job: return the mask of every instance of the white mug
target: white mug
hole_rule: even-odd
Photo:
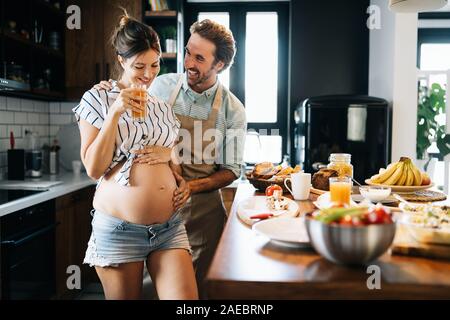
[[[285,187],[289,190],[295,200],[308,200],[311,186],[311,173],[298,172],[300,173],[293,173],[290,178],[285,178],[284,183]],[[291,182],[292,190],[288,187],[287,183],[288,179]]]

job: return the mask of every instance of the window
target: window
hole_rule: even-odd
[[[448,90],[450,63],[450,29],[444,28],[423,28],[418,30],[418,60],[417,58],[418,67],[421,71],[419,81],[420,86],[430,87],[434,83],[438,83],[446,90]],[[430,172],[432,175],[431,179],[438,186],[444,186],[445,190],[449,186],[445,186],[445,165],[444,161],[436,161],[439,159],[442,160],[442,158],[435,142],[426,150],[429,154],[438,159],[433,159],[432,163],[435,163],[434,168],[432,164]],[[440,125],[445,125],[447,120],[446,113],[438,115],[435,119]],[[447,106],[448,109],[448,101]]]
[[[288,136],[287,95],[288,28],[288,3],[269,4],[265,3],[233,3],[226,4],[200,3],[187,3],[185,9],[186,34],[189,34],[189,26],[194,22],[208,18],[226,26],[232,31],[236,41],[237,51],[234,64],[230,69],[220,74],[218,79],[236,95],[245,106],[248,123],[248,132],[244,154],[244,161],[249,164],[264,161],[278,163],[282,161],[282,156],[286,153]]]
[[[450,69],[450,43],[425,43],[421,45],[421,51],[420,58],[421,56],[420,65],[420,70],[429,70],[440,71]]]
[[[277,63],[278,59],[278,34],[277,21],[278,17],[275,12],[248,12],[246,19],[246,26],[247,28],[245,48],[246,73],[245,84],[245,104],[248,122],[265,123],[275,123],[277,120],[277,90],[278,86],[277,82],[278,67]]]

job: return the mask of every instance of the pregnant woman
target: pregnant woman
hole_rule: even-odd
[[[112,43],[117,55],[121,73],[111,91],[91,89],[85,93],[79,105],[73,109],[78,120],[81,138],[81,157],[90,177],[99,179],[93,205],[92,232],[84,262],[94,266],[102,283],[106,299],[137,299],[141,298],[144,262],[154,283],[160,299],[198,299],[191,255],[191,250],[186,233],[180,207],[187,200],[187,196],[173,204],[173,198],[178,182],[185,185],[184,180],[175,172],[179,169],[170,160],[170,149],[176,141],[180,124],[169,105],[142,92],[141,96],[137,95],[136,84],[145,91],[160,72],[160,46],[158,36],[152,28],[131,18],[125,13],[112,37]],[[158,154],[158,161],[152,160],[151,155],[139,156],[144,148],[149,148]],[[144,113],[144,118],[139,121],[134,118],[133,113]]]

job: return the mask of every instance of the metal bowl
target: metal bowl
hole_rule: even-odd
[[[395,235],[396,227],[395,223],[383,224],[375,224],[364,226],[343,226],[326,224],[309,216],[305,219],[307,232],[312,245],[316,251],[328,260],[339,264],[354,265],[362,265],[376,259],[389,249],[392,243]]]

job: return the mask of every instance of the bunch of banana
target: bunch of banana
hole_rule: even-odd
[[[371,182],[373,183],[387,185],[410,186],[420,186],[422,183],[422,175],[419,169],[413,163],[410,158],[405,157],[401,157],[399,161],[391,164],[384,170],[380,170],[380,173],[371,177]]]

